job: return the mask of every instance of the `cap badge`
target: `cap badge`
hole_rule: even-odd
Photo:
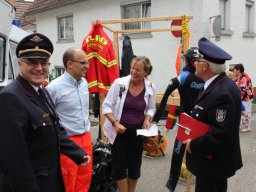
[[[35,36],[31,39],[29,39],[33,42],[40,42],[44,40],[42,39],[38,36],[37,35]]]

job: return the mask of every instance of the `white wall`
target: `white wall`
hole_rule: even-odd
[[[55,50],[50,62],[55,65],[62,65],[62,55],[65,50],[70,47],[76,47],[80,48],[84,38],[89,32],[91,28],[91,22],[96,20],[117,19],[121,19],[121,11],[120,6],[121,2],[127,2],[124,0],[114,0],[94,1],[90,0],[69,6],[63,7],[38,14],[37,23],[37,31],[46,34],[53,42]],[[153,71],[150,79],[156,84],[158,93],[163,93],[170,79],[176,76],[175,67],[176,55],[179,43],[179,39],[174,37],[170,32],[159,32],[157,33],[152,33],[153,38],[136,39],[132,39],[133,50],[136,55],[144,55],[149,57],[153,65]],[[210,32],[210,17],[219,14],[219,0],[188,0],[184,1],[174,0],[151,0],[151,17],[171,16],[192,15],[193,17],[189,25],[191,33],[191,37],[190,46],[197,46],[198,39],[204,36],[209,38]],[[244,23],[244,0],[231,0],[231,30],[235,33],[231,36],[222,36],[221,41],[215,42],[214,38],[210,39],[231,54],[234,58],[226,64],[232,63],[241,62],[245,65],[245,70],[252,77],[254,86],[256,86],[255,68],[254,59],[256,52],[255,38],[244,38],[243,33],[244,27],[242,23]],[[74,25],[74,42],[70,43],[57,43],[57,21],[56,17],[67,13],[73,13]],[[170,26],[170,21],[163,22],[152,22],[151,28],[165,28]],[[121,24],[108,25],[114,29],[121,29]],[[119,41],[119,54],[121,57],[122,43],[121,38]],[[113,35],[107,30],[105,30],[112,40]]]

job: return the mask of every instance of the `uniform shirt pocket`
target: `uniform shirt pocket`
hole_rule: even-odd
[[[53,124],[53,123],[50,117],[46,117],[48,118],[42,118],[31,122],[32,124],[33,129],[37,130],[37,129],[41,127],[52,126]]]
[[[191,115],[197,119],[204,122],[208,122],[208,112],[203,108],[194,108],[192,111]]]

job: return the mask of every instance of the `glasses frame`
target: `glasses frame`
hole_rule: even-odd
[[[69,59],[73,62],[77,62],[81,64],[82,65],[89,65],[89,62],[87,61],[79,61],[71,59]]]
[[[31,60],[23,58],[22,58],[19,60],[25,63],[30,66],[34,66],[34,67],[38,66],[39,63],[42,67],[44,67],[50,66],[51,63],[49,61],[45,62],[35,62]]]

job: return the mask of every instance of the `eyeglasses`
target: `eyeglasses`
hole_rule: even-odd
[[[82,65],[88,65],[90,63],[87,61],[78,61],[70,59],[71,61],[80,63]]]
[[[42,60],[38,59],[40,60],[28,59],[23,59],[22,57],[21,61],[22,61],[28,65],[32,66],[36,66],[40,64],[41,64],[41,66],[45,67],[50,65],[51,64],[49,61],[45,60]]]

